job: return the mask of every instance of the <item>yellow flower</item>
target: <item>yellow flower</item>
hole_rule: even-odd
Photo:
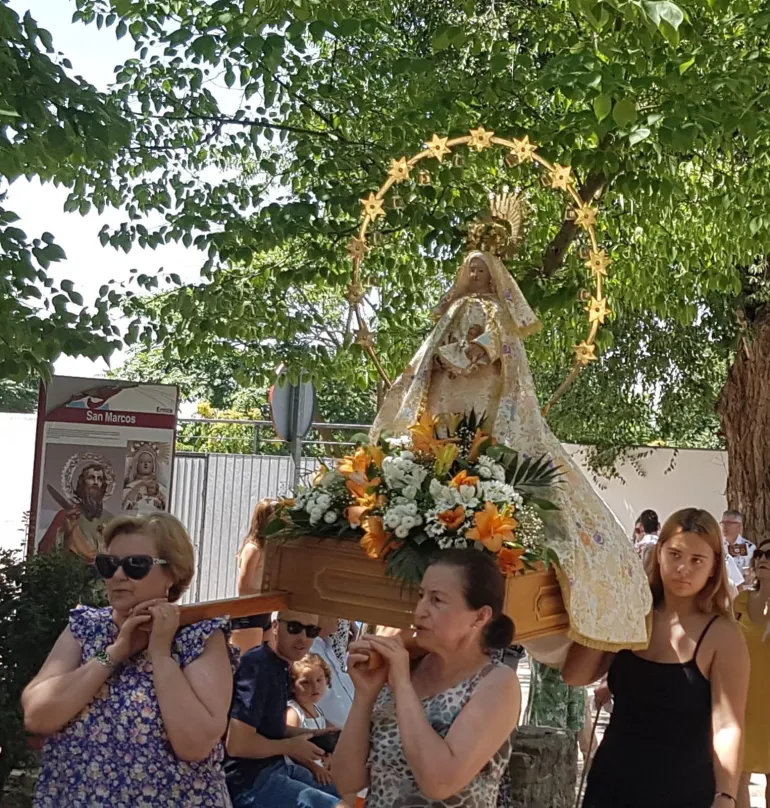
[[[366,450],[369,455],[371,459],[377,467],[381,469],[383,464],[385,455],[383,451],[379,446],[375,445],[370,445],[366,447]]]
[[[514,542],[514,531],[518,525],[518,521],[512,517],[501,514],[494,503],[487,502],[483,511],[474,513],[475,527],[466,532],[466,538],[481,542],[487,549],[494,553],[498,553],[505,542]]]
[[[349,480],[346,482],[346,486],[349,492],[359,501],[363,499],[370,493],[370,489],[377,487],[381,484],[381,478],[379,477],[372,480],[366,480],[363,482],[357,482],[353,480]]]
[[[458,489],[462,486],[475,486],[479,485],[480,481],[479,477],[469,475],[467,470],[462,470],[450,481],[449,486]]]
[[[365,549],[368,556],[374,559],[380,558],[390,538],[390,534],[386,533],[383,526],[383,520],[379,517],[368,517],[363,520],[362,525],[365,532],[360,542],[361,547]]]
[[[521,558],[525,551],[523,548],[513,548],[503,545],[500,550],[497,557],[498,566],[504,575],[512,574],[524,568],[524,563]]]
[[[312,479],[312,483],[313,487],[319,486],[324,476],[329,472],[329,468],[325,464],[321,464],[319,469]]]
[[[433,453],[436,457],[435,472],[436,477],[441,477],[448,473],[459,454],[459,449],[455,444],[448,443],[440,447],[433,447]]]
[[[460,505],[452,510],[448,510],[438,514],[438,520],[450,530],[457,530],[463,523],[465,519],[465,511],[464,506]]]

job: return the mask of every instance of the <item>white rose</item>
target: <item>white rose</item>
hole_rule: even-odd
[[[402,539],[407,537],[409,530],[410,529],[403,526],[404,525],[399,525],[395,530],[395,536]]]
[[[333,524],[337,519],[337,515],[336,511],[328,510],[324,516],[324,521],[328,524]]]

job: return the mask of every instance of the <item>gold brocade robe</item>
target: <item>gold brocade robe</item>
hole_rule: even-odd
[[[499,441],[526,456],[548,455],[563,471],[565,481],[550,494],[560,510],[546,516],[547,543],[558,555],[561,567],[558,574],[571,625],[570,638],[590,647],[610,651],[648,646],[646,617],[652,606],[650,589],[640,561],[622,527],[553,434],[542,415],[522,338],[540,326],[506,267],[493,255],[481,253],[490,270],[494,291],[488,295],[462,295],[452,300],[408,367],[388,393],[371,431],[374,440],[384,432],[402,436],[426,409],[431,415],[466,412],[487,413],[486,430]]]

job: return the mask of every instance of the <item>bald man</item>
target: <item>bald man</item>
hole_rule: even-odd
[[[276,639],[275,650],[266,644],[250,650],[243,656],[235,677],[233,698],[226,744],[227,754],[225,769],[233,808],[346,808],[333,785],[321,786],[306,767],[286,760],[308,763],[324,758],[324,752],[311,742],[315,732],[286,726],[286,715],[290,692],[290,665],[307,654],[313,641],[320,633],[318,615],[287,610],[279,613],[273,624]]]

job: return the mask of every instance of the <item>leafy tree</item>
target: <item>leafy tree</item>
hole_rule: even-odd
[[[181,241],[206,251],[203,281],[136,308],[133,338],[155,339],[184,356],[222,346],[243,345],[254,376],[267,371],[268,356],[287,345],[297,368],[347,384],[373,384],[373,372],[354,345],[344,308],[328,307],[311,326],[296,296],[311,293],[311,301],[344,298],[351,274],[344,248],[356,230],[361,199],[381,184],[393,157],[414,154],[432,133],[459,135],[481,124],[500,133],[530,137],[550,160],[569,165],[585,201],[601,201],[600,238],[614,260],[608,287],[614,318],[600,338],[601,356],[551,413],[551,423],[563,438],[591,439],[603,446],[658,439],[681,445],[718,443],[713,408],[730,368],[718,415],[731,459],[730,500],[746,511],[751,530],[761,535],[770,524],[770,498],[764,470],[770,457],[752,457],[770,413],[761,357],[770,355],[768,292],[768,150],[767,37],[770,15],[760,0],[693,0],[646,2],[635,0],[512,0],[294,1],[210,0],[78,0],[78,17],[133,36],[138,54],[118,70],[116,97],[144,114],[135,127],[133,147],[121,155],[111,182],[87,181],[75,188],[70,203],[124,204],[132,220],[102,240],[120,246]],[[498,152],[484,151],[461,165],[450,159],[429,165],[430,183],[398,186],[402,204],[389,208],[365,268],[373,287],[369,323],[377,328],[377,348],[390,374],[400,370],[428,327],[425,313],[455,270],[466,225],[491,189],[504,182],[524,189],[530,200],[529,241],[511,267],[547,326],[530,350],[541,390],[548,395],[568,370],[571,348],[586,333],[582,292],[588,282],[575,223],[564,217],[564,199],[541,187],[536,171],[505,167]],[[161,211],[164,224],[150,230],[135,217]],[[322,325],[339,345],[329,346],[311,330]],[[169,328],[177,311],[184,321]]]
[[[109,178],[108,164],[117,151],[129,144],[130,125],[116,103],[79,78],[71,77],[69,61],[55,53],[50,33],[38,25],[28,12],[21,20],[5,0],[0,0],[0,219],[0,378],[23,382],[29,378],[48,377],[52,361],[62,353],[106,358],[120,344],[107,312],[121,299],[116,290],[104,289],[92,308],[86,308],[72,281],[64,280],[57,287],[47,272],[51,264],[62,261],[66,256],[50,232],[31,238],[15,224],[20,217],[6,206],[9,185],[22,176],[71,187],[76,193],[92,182]],[[86,214],[92,204],[83,198],[76,204],[69,202],[66,209]]]
[[[4,379],[0,381],[0,412],[31,413],[35,411],[38,398],[38,386],[31,381],[17,382]]]

